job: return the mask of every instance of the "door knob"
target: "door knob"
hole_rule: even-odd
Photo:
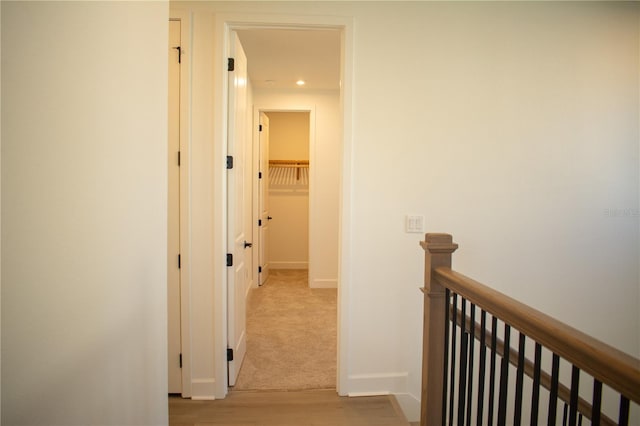
[[[267,220],[272,220],[273,218],[271,216],[267,216]]]
[[[252,247],[252,243],[250,243],[246,241],[244,241],[244,248],[251,247]]]

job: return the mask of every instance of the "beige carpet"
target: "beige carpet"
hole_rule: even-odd
[[[249,298],[247,314],[247,353],[239,374],[234,390],[290,390],[313,389],[336,389],[336,354],[337,294],[336,289],[309,289],[306,270],[274,270],[265,284],[261,287],[252,290]]]

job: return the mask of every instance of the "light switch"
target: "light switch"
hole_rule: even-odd
[[[424,232],[424,216],[408,215],[406,217],[405,229],[406,233],[420,233]]]

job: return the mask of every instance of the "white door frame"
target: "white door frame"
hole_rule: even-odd
[[[340,191],[338,297],[338,323],[337,390],[340,395],[347,394],[348,353],[348,314],[351,279],[351,237],[352,131],[353,49],[353,19],[346,17],[236,14],[219,14],[215,15],[214,52],[214,112],[213,120],[214,132],[213,144],[214,176],[213,201],[214,205],[213,234],[221,237],[214,241],[213,253],[214,289],[214,346],[215,398],[224,398],[228,392],[226,367],[227,331],[226,257],[227,199],[226,194],[227,182],[225,165],[227,132],[227,63],[229,36],[231,30],[260,28],[269,29],[295,28],[300,29],[341,29],[341,91],[340,98],[342,110],[342,167]]]
[[[191,339],[190,308],[191,270],[190,251],[191,243],[190,224],[191,218],[190,199],[190,128],[189,124],[191,97],[190,85],[191,67],[191,14],[183,9],[170,10],[169,20],[181,20],[181,61],[180,84],[180,216],[180,264],[181,326],[182,380],[182,397],[189,398],[192,394],[191,367]]]
[[[311,224],[315,216],[312,206],[318,205],[312,201],[315,182],[315,153],[316,146],[315,137],[316,131],[315,126],[316,106],[301,106],[273,105],[269,105],[259,105],[254,107],[253,112],[254,119],[253,128],[254,128],[253,151],[254,158],[259,147],[257,142],[259,137],[257,129],[259,124],[259,116],[261,112],[284,112],[309,113],[309,194],[309,206],[308,223]],[[254,194],[253,199],[256,200],[253,207],[252,214],[254,221],[253,225],[254,235],[260,230],[257,224],[261,213],[257,204],[258,181],[255,177],[258,171],[258,163],[254,159],[252,172],[254,177],[252,180]],[[309,283],[311,283],[315,273],[311,263],[312,255],[311,249],[312,245],[313,235],[309,234],[308,244],[309,248],[308,267],[308,273]],[[254,267],[254,286],[257,287],[257,267]],[[257,258],[257,249],[253,259]],[[254,261],[254,265],[258,265],[258,261]],[[266,191],[268,193],[268,185]]]

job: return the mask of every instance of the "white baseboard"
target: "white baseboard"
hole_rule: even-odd
[[[390,373],[386,374],[374,374],[348,375],[348,386],[349,392],[347,392],[348,396],[363,396],[382,395],[406,393],[408,386],[408,373]]]
[[[192,393],[191,400],[215,400],[215,378],[205,379],[192,379]]]
[[[270,261],[268,266],[272,269],[308,269],[308,261]]]
[[[405,416],[409,422],[418,422],[420,419],[420,410],[421,412],[420,400],[413,395],[408,393],[399,393],[394,395],[397,401]]]
[[[312,279],[310,283],[310,287],[313,288],[337,288],[338,286],[338,280],[336,279]]]
[[[374,374],[348,375],[348,385],[349,391],[346,395],[353,397],[388,395],[393,394],[408,421],[412,422],[419,421],[420,415],[420,400],[408,392],[408,373],[390,373],[386,374]]]

